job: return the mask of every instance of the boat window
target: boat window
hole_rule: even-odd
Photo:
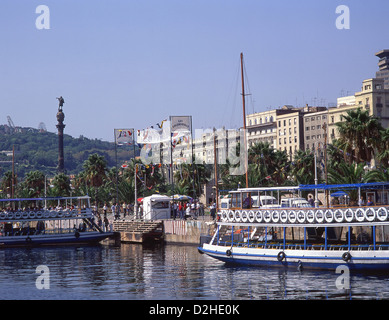
[[[264,204],[262,205],[276,205],[278,204],[276,199],[263,199],[262,203]]]
[[[239,193],[233,193],[231,199],[231,207],[234,208],[241,208],[241,194]]]
[[[228,209],[228,203],[226,202],[222,202],[221,205],[221,209]]]
[[[169,202],[167,201],[157,201],[153,203],[152,204],[152,208],[155,209],[164,209],[169,207]]]
[[[246,208],[251,208],[253,205],[253,200],[251,194],[252,193],[245,193],[241,194],[243,195],[243,206],[244,210]]]

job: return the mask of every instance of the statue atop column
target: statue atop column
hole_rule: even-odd
[[[59,104],[58,111],[62,111],[63,104],[65,103],[64,100],[65,99],[61,96],[56,98],[59,102]]]
[[[58,130],[58,163],[57,172],[59,173],[63,173],[65,172],[64,163],[64,154],[63,137],[63,133],[65,126],[63,122],[65,117],[62,109],[63,107],[64,102],[64,98],[61,96],[58,98],[59,97],[55,98],[59,101],[59,105],[57,115],[57,120],[58,122],[56,126]]]

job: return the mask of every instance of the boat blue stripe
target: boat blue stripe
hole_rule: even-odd
[[[331,260],[343,260],[341,256],[337,257],[328,256],[305,256],[307,255],[302,256],[288,255],[286,251],[286,258],[299,259],[314,259],[321,260],[319,259],[326,260],[324,259]],[[235,256],[256,257],[267,258],[277,258],[277,254],[276,255],[268,254],[254,254],[234,253],[232,250],[232,255],[228,258],[232,259]],[[389,251],[387,257],[353,257],[352,255],[352,260],[389,260]],[[221,252],[200,248],[202,251],[215,254],[223,254],[225,253]],[[277,253],[283,250],[282,249],[278,251],[277,252]],[[351,256],[352,254],[352,250],[351,252]],[[346,252],[348,251],[343,251]]]

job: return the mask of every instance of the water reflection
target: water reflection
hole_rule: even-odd
[[[198,299],[232,300],[245,299],[261,300],[272,299],[389,299],[389,275],[352,275],[350,281],[350,289],[337,289],[336,280],[339,275],[334,272],[327,272],[287,269],[229,266],[221,262],[198,253],[197,248],[190,246],[166,246],[148,247],[124,244],[119,247],[108,246],[16,249],[0,249],[0,298],[5,299],[161,299],[167,300]],[[48,265],[50,272],[50,290],[39,290],[34,286],[38,275],[34,272],[39,265]]]

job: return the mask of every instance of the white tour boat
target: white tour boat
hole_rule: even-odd
[[[199,252],[228,263],[271,266],[294,266],[300,268],[336,269],[340,265],[345,265],[351,269],[366,270],[389,270],[389,213],[388,196],[389,182],[387,183],[367,183],[343,185],[304,185],[296,187],[264,188],[242,188],[229,193],[228,204],[218,212],[217,228],[213,236],[201,237],[200,241]],[[307,207],[306,201],[281,201],[283,206],[276,203],[272,206],[260,207],[253,200],[264,194],[280,198],[283,194],[293,192],[299,194],[297,198],[301,199],[301,192],[310,191],[326,191],[328,199],[333,195],[339,196],[339,203],[326,206]],[[374,204],[358,203],[350,204],[348,194],[352,192],[359,197],[373,198]],[[295,204],[287,207],[286,202]]]
[[[82,196],[80,197],[33,198],[0,199],[0,247],[54,245],[81,244],[88,244],[97,243],[113,235],[113,232],[107,232],[96,224],[94,215],[90,205],[90,196]],[[55,207],[47,207],[52,204]]]

